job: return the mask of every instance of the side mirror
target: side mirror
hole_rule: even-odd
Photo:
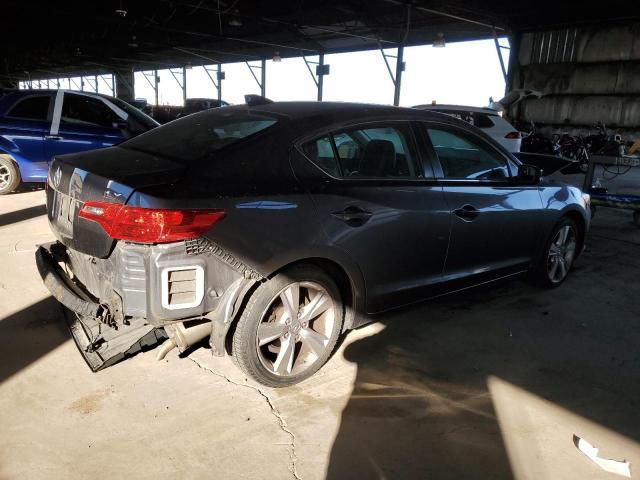
[[[538,167],[530,165],[523,164],[519,166],[517,179],[522,182],[528,184],[534,185],[539,183],[541,178],[543,174],[543,170]]]

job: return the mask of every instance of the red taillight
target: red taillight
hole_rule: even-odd
[[[78,215],[84,219],[97,222],[109,236],[116,239],[144,243],[165,243],[198,237],[210,229],[213,225],[224,217],[225,213],[220,210],[193,209],[185,210],[154,209],[128,206],[106,202],[98,202],[90,201],[84,203]]]
[[[505,138],[510,139],[521,139],[522,137],[521,132],[517,131],[513,131],[508,133],[505,135]]]

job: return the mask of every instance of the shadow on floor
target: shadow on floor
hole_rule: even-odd
[[[46,206],[44,204],[30,207],[10,212],[11,213],[0,214],[0,227],[8,225],[33,218],[46,214]]]
[[[640,357],[637,346],[640,342],[640,303],[637,299],[637,273],[640,269],[640,247],[609,239],[593,241],[566,283],[554,291],[537,289],[519,281],[486,287],[444,298],[383,318],[385,328],[379,333],[350,344],[345,351],[346,360],[357,363],[358,370],[352,395],[342,415],[341,425],[332,450],[327,479],[403,478],[465,479],[509,478],[513,475],[487,383],[489,377],[494,376],[634,440],[640,441],[640,417],[637,412],[640,395]]]
[[[44,190],[45,186],[45,182],[39,183],[41,182],[22,182],[16,189],[8,195],[13,195],[22,193],[35,191]]]
[[[0,319],[0,338],[3,344],[0,350],[0,383],[38,360],[59,346],[71,337],[62,318],[62,310],[59,303],[52,297],[48,297],[16,313]]]

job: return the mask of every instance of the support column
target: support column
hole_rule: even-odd
[[[266,65],[266,61],[263,57],[260,62],[260,65],[252,65],[249,61],[245,61],[245,65],[246,64],[250,72],[257,84],[260,90],[260,94],[263,98],[265,95]],[[255,72],[255,69],[260,69],[260,80]]]
[[[216,89],[217,93],[218,100],[221,101],[222,96],[221,89],[222,84],[221,80],[225,79],[225,74],[221,70],[221,64],[217,64],[214,76],[214,69],[210,69],[206,65],[202,66],[205,72]]]
[[[309,60],[303,55],[303,59],[308,70],[317,88],[317,100],[322,102],[323,94],[323,76],[330,74],[330,65],[324,63],[324,54],[321,53],[317,56],[319,57],[318,62],[316,62]],[[315,65],[315,75],[311,68],[311,65]]]
[[[510,50],[510,47],[500,45],[496,30],[493,31],[493,36],[500,65],[504,80],[506,85],[508,78],[508,74],[507,70],[502,54],[502,49]]]
[[[186,106],[187,94],[187,82],[186,77],[187,79],[186,71],[186,67],[182,67],[183,79],[183,83],[182,87],[183,89],[183,105]]]
[[[317,90],[318,88],[317,97],[317,101],[322,101],[323,95],[323,88],[324,66],[325,68],[324,61],[324,54],[320,53],[319,58],[318,64],[316,67],[316,73],[318,77]]]
[[[218,94],[218,102],[222,101],[222,81],[223,79],[224,81],[225,75],[221,68],[221,64],[217,64],[217,78],[218,82],[217,86]]]
[[[396,64],[395,80],[394,97],[394,106],[398,106],[399,104],[401,89],[402,72],[404,71],[405,65],[403,61],[404,46],[400,45],[398,48]]]
[[[262,57],[261,62],[261,95],[262,97],[266,97],[266,59]]]
[[[157,106],[159,103],[159,79],[157,70],[153,70],[154,80],[155,105]]]
[[[396,55],[386,54],[381,44],[379,48],[391,79],[394,86],[394,106],[398,106],[401,92],[401,87],[402,73],[405,69],[405,65],[403,58],[404,46],[402,45],[398,46]],[[395,75],[392,70],[388,58],[392,58],[396,60],[395,69]]]
[[[114,96],[125,101],[131,101],[135,99],[134,84],[134,72],[130,70],[121,70],[114,73],[114,80],[112,80],[114,87]]]

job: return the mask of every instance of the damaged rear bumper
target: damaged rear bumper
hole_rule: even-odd
[[[196,343],[208,337],[213,355],[224,356],[226,336],[245,296],[257,280],[246,276],[208,252],[186,254],[183,246],[175,244],[158,246],[144,245],[118,245],[110,258],[104,260],[96,259],[68,249],[57,241],[39,247],[36,252],[36,264],[45,285],[51,293],[65,308],[65,318],[78,348],[93,371],[104,368],[140,351],[154,346],[161,340],[168,339],[158,353],[159,360],[174,347],[183,352]],[[166,272],[182,272],[185,268],[202,270],[198,280],[202,285],[197,288],[203,297],[198,305],[193,304],[181,309],[166,304],[166,292],[172,293],[174,286],[166,284],[173,278]],[[132,269],[130,259],[135,256],[136,263]],[[135,284],[130,278],[135,274]]]
[[[74,287],[72,283],[60,267],[54,257],[54,253],[51,250],[55,243],[50,243],[39,247],[35,252],[36,263],[39,273],[45,285],[55,299],[68,309],[82,316],[97,317],[103,314],[103,307],[97,303],[81,298],[80,294]]]
[[[117,329],[106,325],[110,318],[110,313],[105,306],[93,301],[76,285],[71,280],[59,265],[61,250],[56,251],[57,243],[50,243],[39,247],[36,252],[36,265],[44,283],[50,292],[64,307],[64,317],[77,347],[88,365],[94,372],[112,365],[145,349],[151,348],[161,341],[167,338],[164,331],[146,323],[143,319],[136,319],[124,328]]]

